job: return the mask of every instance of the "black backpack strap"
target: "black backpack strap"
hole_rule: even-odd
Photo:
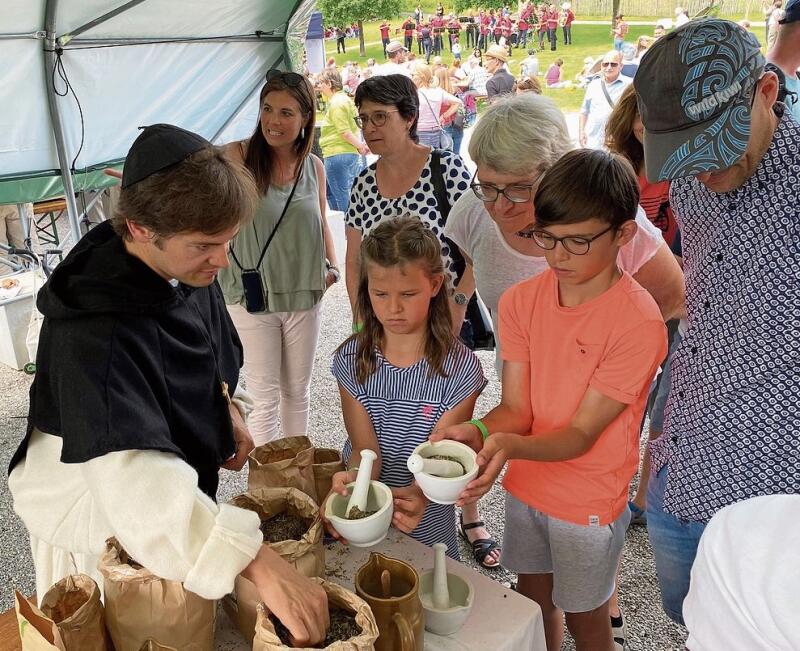
[[[447,193],[445,179],[441,162],[443,150],[433,149],[431,153],[431,177],[434,195],[437,202],[437,209],[446,222],[451,209]],[[458,285],[465,270],[466,264],[458,245],[448,238],[444,237],[445,240],[450,250],[450,256],[454,263],[453,270],[456,275],[456,286]]]

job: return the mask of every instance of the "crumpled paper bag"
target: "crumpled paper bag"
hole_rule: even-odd
[[[340,450],[324,448],[314,448],[314,462],[312,466],[314,476],[316,497],[316,501],[320,506],[331,490],[333,475],[345,469]]]
[[[294,487],[316,499],[316,493],[313,467],[314,459],[314,449],[309,438],[305,436],[296,436],[278,439],[254,449],[248,457],[249,472],[248,477],[248,490],[264,487],[273,488]]]

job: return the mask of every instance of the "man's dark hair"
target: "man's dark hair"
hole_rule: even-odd
[[[258,191],[253,176],[244,166],[229,159],[220,147],[207,146],[191,155],[182,162],[155,173],[128,187],[121,189],[118,203],[111,221],[116,232],[125,239],[131,239],[126,220],[132,221],[154,232],[157,238],[162,239],[179,233],[198,232],[208,235],[216,235],[252,218],[258,201]]]
[[[536,223],[544,227],[556,224],[572,224],[595,218],[599,219],[617,228],[621,227],[624,222],[635,219],[640,196],[638,180],[629,162],[622,156],[600,150],[588,149],[579,149],[567,153],[546,172],[539,185],[534,201]]]
[[[364,80],[357,87],[355,97],[355,104],[359,109],[364,100],[396,108],[403,119],[413,119],[409,135],[414,142],[418,142],[417,133],[417,124],[419,105],[418,91],[411,79],[400,74],[374,76]]]

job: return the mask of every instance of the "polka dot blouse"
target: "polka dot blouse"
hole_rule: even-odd
[[[451,255],[451,246],[444,234],[445,218],[439,213],[431,176],[431,159],[429,155],[420,177],[413,187],[399,197],[391,199],[384,198],[379,192],[376,177],[377,161],[366,168],[356,177],[351,192],[349,209],[344,223],[366,235],[382,221],[403,216],[412,216],[419,219],[432,230],[442,243],[442,255],[445,267],[452,284],[456,279],[454,261]],[[462,159],[452,152],[442,150],[440,161],[450,207],[468,189],[471,177]]]

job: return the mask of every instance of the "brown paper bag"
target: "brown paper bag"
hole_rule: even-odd
[[[278,439],[253,450],[248,457],[249,472],[248,479],[248,490],[264,487],[273,488],[295,487],[315,499],[316,495],[313,467],[314,451],[310,440],[305,435]]]
[[[329,607],[342,609],[355,614],[356,623],[361,629],[361,633],[347,641],[336,641],[322,648],[332,651],[361,651],[372,650],[379,634],[378,628],[372,612],[368,604],[355,594],[336,584],[317,578],[313,580],[321,584],[328,595]],[[255,635],[253,642],[253,651],[275,651],[290,648],[282,644],[263,604],[259,604]]]
[[[186,651],[212,651],[214,644],[214,630],[217,604],[184,589],[182,583],[163,579],[132,561],[114,538],[107,540],[107,550],[101,557],[98,567],[104,578],[106,624],[117,651],[139,651],[149,639],[158,640],[160,644],[174,647]]]
[[[302,574],[309,577],[322,576],[325,570],[325,551],[322,543],[323,529],[318,507],[312,498],[295,488],[258,488],[233,498],[230,503],[235,506],[256,512],[263,521],[284,512],[310,520],[312,524],[300,540],[288,540],[276,543],[264,543],[297,569]],[[234,592],[236,605],[235,621],[239,629],[247,640],[252,640],[255,628],[256,614],[256,607],[260,600],[256,585],[240,575],[235,578]],[[231,607],[228,602],[226,611]]]
[[[152,639],[148,639],[145,643],[141,648],[140,651],[179,651],[174,647],[170,647],[162,645]]]
[[[45,593],[40,609],[17,592],[15,605],[20,626],[20,635],[24,650],[55,649],[62,651],[106,651],[111,648],[105,628],[103,606],[100,600],[100,591],[94,580],[85,575],[70,575],[60,580]]]
[[[315,484],[316,498],[317,503],[321,505],[331,489],[332,483],[332,478],[335,473],[344,470],[344,465],[340,451],[334,449],[318,448],[314,448],[314,456],[313,471]]]

